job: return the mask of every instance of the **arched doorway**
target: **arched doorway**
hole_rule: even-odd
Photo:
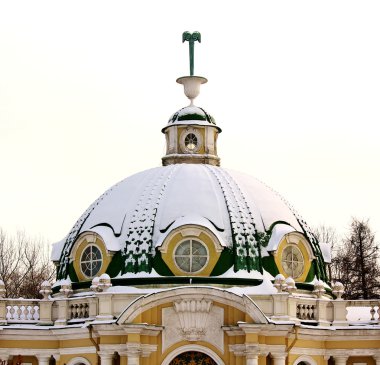
[[[217,365],[217,364],[211,357],[206,354],[202,352],[196,351],[187,351],[177,355],[174,359],[173,358],[169,364],[170,365]]]

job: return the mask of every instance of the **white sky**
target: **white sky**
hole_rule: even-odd
[[[313,227],[322,223],[336,227],[339,232],[345,233],[351,217],[370,218],[372,229],[380,234],[379,110],[380,90],[380,1],[145,1],[0,1],[0,226],[11,233],[21,228],[31,235],[41,235],[54,242],[63,238],[87,206],[114,183],[136,172],[159,165],[164,151],[164,137],[160,131],[172,113],[189,103],[175,78],[188,74],[188,45],[181,43],[182,32],[198,30],[202,33],[202,43],[195,46],[195,73],[209,78],[196,102],[212,114],[223,131],[219,139],[219,153],[223,166],[246,172],[265,182],[286,197]]]

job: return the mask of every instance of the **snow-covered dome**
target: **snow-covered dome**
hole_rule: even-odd
[[[74,261],[73,252],[75,245],[83,235],[93,234],[100,237],[107,251],[114,254],[107,271],[112,277],[127,278],[142,276],[146,282],[146,275],[168,277],[173,275],[169,267],[158,257],[166,239],[174,232],[182,227],[199,227],[209,233],[223,252],[210,275],[216,278],[243,279],[259,279],[265,270],[272,271],[270,262],[271,254],[268,250],[275,251],[283,235],[277,235],[281,227],[286,227],[285,235],[292,232],[304,235],[316,257],[320,256],[317,243],[306,224],[281,196],[261,182],[245,174],[206,164],[174,164],[143,171],[127,178],[110,188],[89,207],[76,223],[67,237],[55,245],[52,259],[59,262],[58,279],[65,279],[70,273],[70,264]]]
[[[64,240],[55,244],[52,257],[57,265],[57,280],[71,280],[79,288],[97,281],[96,277],[105,274],[109,275],[112,282],[124,285],[157,285],[193,283],[232,285],[242,284],[256,285],[279,274],[293,279],[299,284],[310,282],[316,278],[327,280],[323,254],[316,239],[306,224],[295,211],[281,196],[261,182],[247,175],[219,167],[220,159],[217,154],[217,139],[221,129],[217,127],[214,120],[205,110],[194,105],[193,100],[198,95],[200,85],[208,81],[203,77],[193,76],[178,78],[192,104],[173,114],[164,130],[167,144],[166,155],[162,158],[163,166],[144,171],[127,178],[112,187],[97,199],[80,217]]]

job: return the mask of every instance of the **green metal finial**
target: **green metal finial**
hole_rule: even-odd
[[[182,42],[188,41],[189,43],[189,47],[190,67],[190,76],[194,76],[194,42],[197,41],[201,44],[201,35],[200,33],[196,31],[192,33],[185,31],[182,36]]]

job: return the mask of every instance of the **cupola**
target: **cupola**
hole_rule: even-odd
[[[190,76],[179,77],[176,82],[184,86],[184,93],[190,101],[189,105],[181,109],[172,115],[169,120],[167,125],[161,130],[166,136],[166,154],[162,159],[163,166],[180,163],[220,165],[220,159],[217,154],[217,138],[221,130],[215,123],[214,118],[202,108],[194,105],[194,100],[199,94],[201,85],[208,82],[206,78],[199,76],[194,76],[194,41],[200,41],[200,33],[196,32],[192,33],[184,32],[183,37],[183,41],[189,41],[190,57]]]

